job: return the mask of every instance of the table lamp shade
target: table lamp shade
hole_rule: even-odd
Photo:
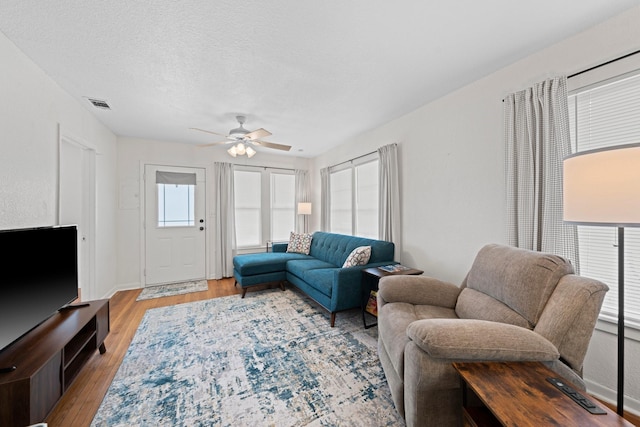
[[[586,151],[565,158],[563,165],[564,170],[563,179],[563,195],[564,221],[575,224],[606,225],[613,225],[621,227],[640,226],[640,144],[634,144],[605,149]]]

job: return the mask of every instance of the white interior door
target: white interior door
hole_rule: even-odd
[[[95,164],[96,151],[81,141],[61,133],[59,155],[58,224],[63,225],[78,225],[78,268],[79,286],[82,290],[81,300],[89,300],[98,298],[95,289],[95,224],[96,218],[95,205],[96,201],[95,188],[96,183]]]
[[[201,279],[205,278],[206,242],[205,235],[205,170],[201,168],[193,168],[150,165],[145,165],[145,269],[144,274],[145,286]]]

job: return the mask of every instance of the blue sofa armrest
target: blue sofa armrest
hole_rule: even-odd
[[[388,262],[369,263],[369,264],[340,269],[336,270],[333,283],[331,310],[336,311],[352,308],[361,303],[363,298],[362,291],[362,270],[372,267],[377,267],[392,264],[398,264],[394,261],[386,261]]]
[[[343,310],[353,308],[359,305],[362,298],[362,269],[365,267],[359,267],[341,268],[336,270],[334,276],[331,303],[330,311],[334,312]]]
[[[272,246],[272,252],[286,252],[288,245],[288,243],[274,243]]]

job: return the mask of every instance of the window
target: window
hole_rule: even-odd
[[[262,244],[262,210],[261,171],[234,170],[234,190],[235,212],[236,237],[237,245],[239,248],[246,247],[258,246]]]
[[[330,172],[330,232],[353,235],[377,239],[378,235],[378,159],[367,156],[356,164],[341,165]]]
[[[626,75],[572,91],[569,97],[569,107],[572,145],[575,152],[640,142],[640,73]],[[602,313],[605,317],[617,318],[618,299],[617,254],[617,228],[613,227],[578,226],[580,266],[580,274],[598,279],[607,284],[610,289],[605,298]],[[625,228],[625,319],[640,325],[640,228]]]
[[[237,166],[234,172],[234,186],[236,233],[237,248],[253,248],[266,245],[266,240],[279,241],[289,240],[290,233],[295,228],[295,176],[293,171],[268,169],[244,168]]]
[[[352,234],[352,168],[349,168],[330,174],[331,204],[331,232],[343,234]]]
[[[271,196],[271,231],[270,240],[276,241],[281,240],[289,240],[290,232],[294,230],[295,224],[295,176],[292,174],[272,173],[270,190]]]
[[[161,171],[156,171],[156,177],[158,216],[158,227],[176,227],[195,226],[195,220],[194,213],[195,209],[194,202],[195,198],[194,195],[196,180],[196,174]]]

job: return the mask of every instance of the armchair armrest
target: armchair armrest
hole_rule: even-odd
[[[418,305],[432,305],[454,309],[458,296],[461,291],[459,287],[453,284],[441,281],[437,279],[426,276],[396,275],[398,276],[386,276],[380,279],[378,297],[382,299],[382,303],[403,302]]]
[[[474,319],[426,319],[413,322],[407,327],[407,335],[417,346],[434,358],[461,360],[508,361],[552,361],[558,359],[560,355],[557,348],[549,341],[540,335],[528,329],[508,324]]]

